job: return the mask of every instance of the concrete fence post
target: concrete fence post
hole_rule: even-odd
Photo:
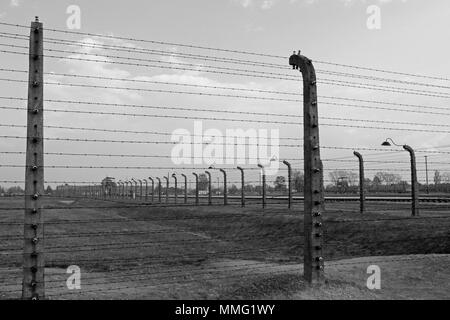
[[[161,181],[159,177],[156,177],[156,178],[158,181],[158,202],[161,203]]]
[[[258,167],[261,168],[261,172],[262,180],[261,184],[262,192],[262,208],[264,209],[266,206],[266,175],[264,166],[260,164],[258,164]]]
[[[417,179],[416,160],[415,153],[413,148],[408,145],[403,145],[404,149],[409,152],[410,156],[411,166],[411,197],[412,202],[411,204],[412,216],[418,216],[419,214],[418,201],[418,184]]]
[[[208,176],[208,205],[212,205],[212,196],[211,192],[212,190],[211,173],[209,171],[205,171],[205,172]]]
[[[199,179],[198,174],[194,173],[193,174],[195,177],[195,205],[198,206],[199,204]]]
[[[145,202],[149,201],[148,200],[148,183],[147,179],[143,179],[143,181],[145,184]]]
[[[244,207],[245,207],[245,184],[244,169],[238,166],[237,169],[240,170],[241,174],[241,206]]]
[[[154,181],[152,177],[148,177],[148,178],[151,182],[151,202],[153,205],[154,201]]]
[[[173,173],[172,176],[174,179],[174,201],[176,205],[177,202],[177,178],[175,173]]]
[[[140,186],[139,199],[142,200],[143,190],[143,182],[140,178],[138,181]]]
[[[283,163],[284,164],[287,166],[288,172],[288,208],[290,209],[292,206],[292,178],[291,165],[288,161],[284,160]]]
[[[320,155],[319,132],[317,89],[316,75],[314,67],[311,60],[299,54],[293,54],[289,59],[289,64],[295,69],[299,69],[302,74],[303,82],[303,128],[304,132],[303,136],[304,166],[304,260],[304,278],[309,283],[320,283],[324,281],[323,240],[323,236],[322,213],[324,208],[323,203],[323,170]]]
[[[360,213],[364,213],[365,211],[365,184],[364,167],[364,163],[362,155],[358,152],[354,151],[354,155],[358,158],[359,162],[359,179],[360,199]]]
[[[23,299],[45,299],[45,283],[44,271],[45,267],[44,252],[44,239],[43,210],[42,197],[44,194],[44,171],[43,128],[44,124],[43,113],[44,109],[43,104],[43,89],[44,85],[43,72],[43,25],[36,16],[36,21],[31,23],[29,43],[29,73],[27,119],[27,136],[25,178],[25,203],[24,226],[23,269],[22,294]]]
[[[223,173],[224,179],[224,205],[226,206],[228,203],[227,180],[227,175],[225,170],[223,169],[218,169]]]
[[[169,177],[164,176],[163,178],[166,180],[166,204],[169,203]]]
[[[181,175],[184,179],[184,203],[187,204],[187,199],[188,185],[187,176],[185,174],[181,174]]]

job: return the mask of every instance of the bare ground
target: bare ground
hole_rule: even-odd
[[[372,206],[372,211],[362,217],[351,204],[334,204],[327,207],[325,238],[326,283],[312,289],[302,281],[302,216],[299,210],[286,210],[284,206],[274,205],[263,211],[255,205],[244,209],[235,206],[225,207],[151,208],[114,208],[118,204],[100,201],[63,199],[55,202],[49,201],[48,205],[67,206],[67,209],[47,210],[46,221],[46,275],[47,297],[53,299],[218,299],[226,298],[259,299],[450,299],[449,273],[450,231],[449,219],[432,219],[447,213],[446,209],[434,208],[422,212],[422,216],[430,219],[403,218],[408,216],[407,205],[391,206]],[[21,232],[22,211],[11,211],[6,214],[0,212],[0,236],[4,240],[0,249],[0,299],[20,298]],[[82,273],[82,289],[71,291],[66,287],[66,268],[73,264],[80,266]],[[371,263],[381,267],[382,290],[370,290],[366,288],[367,268]],[[0,207],[20,205],[20,200],[7,202],[1,199]],[[1,222],[18,222],[12,226],[2,225]]]

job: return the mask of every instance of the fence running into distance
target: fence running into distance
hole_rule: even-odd
[[[0,250],[0,298],[45,298],[191,298],[256,297],[262,285],[300,283],[302,272],[307,282],[323,282],[327,269],[355,264],[345,258],[373,256],[369,262],[382,263],[381,255],[406,255],[391,259],[415,262],[433,257],[410,254],[449,253],[449,247],[450,146],[431,143],[449,135],[449,125],[441,121],[450,114],[442,102],[450,98],[449,78],[307,59],[299,53],[287,56],[46,28],[37,20],[30,26],[0,23],[0,52],[3,58],[0,70],[1,147]],[[228,129],[277,129],[280,137],[276,154],[271,153],[271,135],[234,141],[217,140],[222,132]],[[179,141],[173,139],[175,129],[192,130],[188,163],[175,164],[171,152]],[[68,288],[68,266],[78,266],[81,271],[81,288]],[[238,147],[245,147],[244,164],[236,163]],[[429,146],[413,146],[418,137],[429,137]],[[233,151],[230,163],[217,161]],[[266,171],[276,162],[278,169],[275,174]],[[216,161],[205,162],[204,155],[208,153]],[[319,144],[319,114],[322,144]],[[255,147],[256,156],[247,155]]]

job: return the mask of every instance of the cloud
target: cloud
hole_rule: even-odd
[[[18,7],[20,4],[20,0],[10,0],[10,6],[13,7]]]
[[[254,7],[259,8],[262,10],[268,10],[272,8],[279,1],[277,0],[232,0],[232,2],[236,3],[242,7],[248,9],[246,8],[250,8]],[[293,3],[297,0],[289,0],[289,3]]]
[[[264,0],[261,5],[261,9],[266,10],[267,10],[273,7],[275,3],[275,0]]]
[[[373,0],[375,1],[370,1],[372,4],[377,3],[381,5],[384,4],[386,4],[397,1],[404,3],[405,3],[409,0]],[[350,6],[358,2],[364,3],[368,3],[368,0],[340,0],[340,2],[344,4],[346,6]],[[313,5],[319,2],[319,0],[303,0],[304,3],[308,5]],[[291,3],[294,3],[298,1],[299,0],[290,0]]]
[[[253,5],[253,0],[233,0],[233,2],[237,3],[242,6],[242,7],[247,8]]]

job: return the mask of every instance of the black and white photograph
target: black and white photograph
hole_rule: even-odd
[[[446,0],[166,0],[139,1],[73,0],[0,0],[0,300],[27,300],[152,301],[170,302],[160,319],[226,319],[235,316],[273,318],[287,307],[300,309],[301,301],[450,300],[450,2]]]

